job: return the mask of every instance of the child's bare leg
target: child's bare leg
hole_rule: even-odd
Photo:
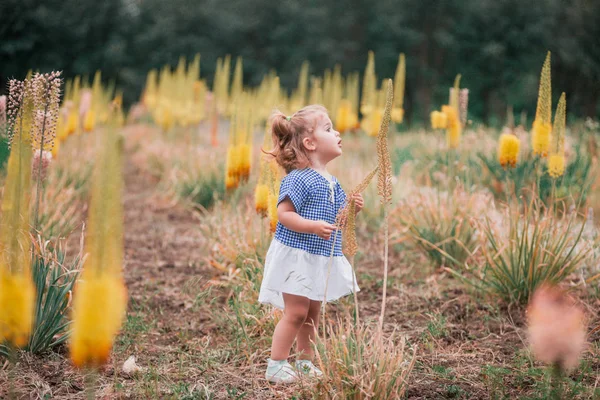
[[[310,300],[310,304],[307,318],[303,325],[300,328],[297,335],[297,352],[298,354],[297,359],[308,360],[312,360],[313,356],[314,356],[311,341],[314,342],[319,323],[321,308],[321,302],[319,301]]]
[[[300,296],[283,293],[285,307],[283,317],[278,323],[274,331],[272,342],[271,357],[272,360],[284,360],[288,358],[292,346],[295,338],[299,330],[306,320],[311,302],[307,297]]]

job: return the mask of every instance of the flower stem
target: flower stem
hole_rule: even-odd
[[[552,366],[551,387],[551,398],[555,400],[559,400],[563,399],[562,392],[562,378],[563,372],[559,362],[555,362]]]

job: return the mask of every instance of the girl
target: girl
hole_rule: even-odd
[[[297,342],[297,352],[296,369],[309,376],[319,376],[323,373],[312,364],[313,353],[310,342],[314,340],[319,321],[321,301],[331,301],[360,290],[357,285],[353,288],[353,274],[351,266],[341,251],[341,232],[334,238],[336,215],[346,200],[346,196],[337,179],[327,172],[327,164],[342,154],[342,142],[339,132],[335,131],[325,108],[316,104],[304,108],[289,117],[276,110],[271,116],[274,147],[272,154],[287,173],[281,183],[277,211],[279,220],[274,237],[266,256],[264,274],[259,295],[259,302],[270,304],[284,311],[283,317],[276,326],[273,336],[271,354],[265,376],[270,382],[294,382],[299,376],[287,360],[295,338]],[[335,245],[327,290],[327,299],[324,299],[329,259],[334,241]],[[355,198],[357,212],[363,208],[364,200],[358,194]]]

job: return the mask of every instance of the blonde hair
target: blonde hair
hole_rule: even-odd
[[[270,117],[274,149],[267,153],[274,157],[279,165],[284,168],[287,173],[293,170],[308,167],[310,163],[307,150],[302,142],[306,136],[313,133],[316,127],[317,123],[314,118],[314,114],[321,112],[327,115],[328,113],[326,108],[320,105],[309,105],[299,110],[290,117],[286,117],[282,112],[276,109],[272,113]]]

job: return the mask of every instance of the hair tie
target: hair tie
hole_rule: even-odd
[[[286,118],[288,122],[289,121],[291,120],[291,116],[287,116]]]

